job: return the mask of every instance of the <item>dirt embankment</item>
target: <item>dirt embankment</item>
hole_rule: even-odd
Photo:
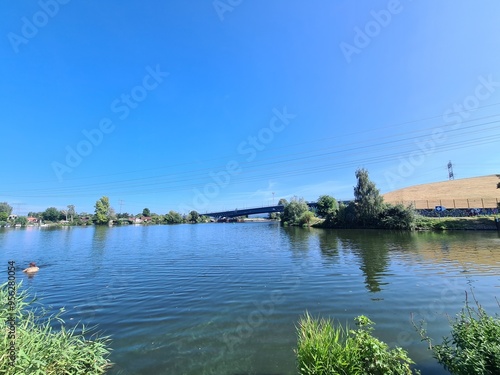
[[[398,203],[409,204],[411,203],[418,209],[434,208],[436,206],[444,206],[448,208],[496,208],[499,201],[500,203],[500,189],[497,189],[497,185],[500,181],[500,174],[486,176],[453,180],[412,186],[387,193],[383,195],[385,202],[394,204]]]

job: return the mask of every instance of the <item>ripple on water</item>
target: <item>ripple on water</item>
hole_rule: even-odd
[[[437,339],[450,332],[444,316],[456,314],[463,305],[466,290],[473,288],[475,295],[488,310],[495,311],[500,269],[500,240],[496,233],[459,233],[407,234],[372,231],[328,231],[298,228],[280,228],[277,224],[223,224],[106,228],[72,228],[68,230],[0,231],[1,256],[4,262],[14,257],[20,267],[35,259],[41,266],[40,273],[31,279],[22,274],[17,274],[45,303],[56,309],[65,305],[72,319],[87,324],[99,324],[100,329],[113,336],[112,360],[118,364],[111,374],[295,374],[296,323],[306,310],[315,316],[329,317],[352,326],[355,315],[365,314],[375,321],[376,334],[388,342],[406,347],[427,373],[438,374],[444,373],[415,334],[410,322],[410,315],[428,320],[430,333]]]

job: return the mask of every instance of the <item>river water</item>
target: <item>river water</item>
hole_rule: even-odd
[[[498,312],[495,297],[500,297],[500,238],[497,232],[409,233],[369,230],[328,230],[280,227],[277,223],[239,223],[162,226],[151,226],[0,229],[0,259],[7,269],[7,260],[14,259],[20,270],[33,260],[41,267],[39,273],[30,279],[18,270],[17,279],[39,297],[44,305],[53,309],[67,308],[64,317],[67,324],[98,325],[101,331],[112,337],[112,361],[117,364],[109,374],[230,375],[262,375],[295,374],[296,323],[306,310],[314,316],[328,317],[353,325],[354,316],[365,314],[376,323],[374,334],[388,343],[406,348],[424,374],[447,374],[432,356],[411,325],[410,318],[427,320],[429,334],[439,342],[442,336],[450,334],[446,314],[453,316],[463,307],[466,291],[472,292],[488,312]]]

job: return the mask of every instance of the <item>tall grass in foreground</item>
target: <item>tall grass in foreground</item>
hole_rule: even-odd
[[[58,314],[47,314],[43,309],[34,307],[34,300],[30,301],[27,291],[19,292],[16,296],[16,308],[14,312],[16,317],[16,353],[17,359],[14,366],[10,365],[9,354],[10,340],[7,335],[7,320],[10,312],[7,307],[8,295],[7,284],[1,284],[0,289],[0,325],[1,329],[0,344],[0,374],[10,375],[31,374],[57,375],[62,374],[68,375],[73,374],[92,375],[103,374],[110,365],[108,358],[110,353],[108,337],[98,337],[95,333],[89,336],[90,330],[83,325],[80,329],[81,333],[76,333],[77,327],[70,329],[65,328],[61,315],[64,311],[62,308]],[[57,331],[51,327],[57,322],[60,326]]]
[[[400,348],[389,349],[388,345],[372,336],[372,327],[374,323],[365,316],[360,316],[355,319],[358,329],[352,330],[347,327],[337,326],[330,320],[320,319],[314,319],[306,312],[299,322],[298,330],[298,341],[297,356],[299,372],[302,375],[412,375],[413,373],[409,366],[414,363],[408,356],[407,352]]]

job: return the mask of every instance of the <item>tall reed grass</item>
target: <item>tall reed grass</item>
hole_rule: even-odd
[[[62,316],[64,309],[54,314],[47,313],[34,299],[30,298],[27,291],[17,292],[16,297],[16,304],[13,313],[16,319],[16,327],[15,348],[16,360],[13,365],[9,358],[11,340],[8,337],[7,323],[11,313],[7,307],[8,297],[7,284],[1,284],[0,289],[0,303],[2,307],[0,311],[0,324],[2,328],[0,340],[0,374],[10,375],[29,374],[51,375],[74,374],[91,375],[104,374],[111,364],[108,358],[110,351],[109,345],[110,341],[109,337],[99,335],[94,329],[83,326],[75,326],[70,329],[66,328]],[[17,289],[21,290],[21,284],[17,284]]]
[[[383,342],[372,336],[372,327],[374,323],[364,316],[360,316],[355,319],[358,328],[354,330],[334,324],[333,320],[325,319],[314,319],[306,312],[300,320],[297,328],[298,336],[298,347],[296,352],[299,372],[302,375],[405,375],[418,374],[418,371],[413,372],[409,366],[414,363],[408,356],[407,352],[400,348],[391,349]]]

